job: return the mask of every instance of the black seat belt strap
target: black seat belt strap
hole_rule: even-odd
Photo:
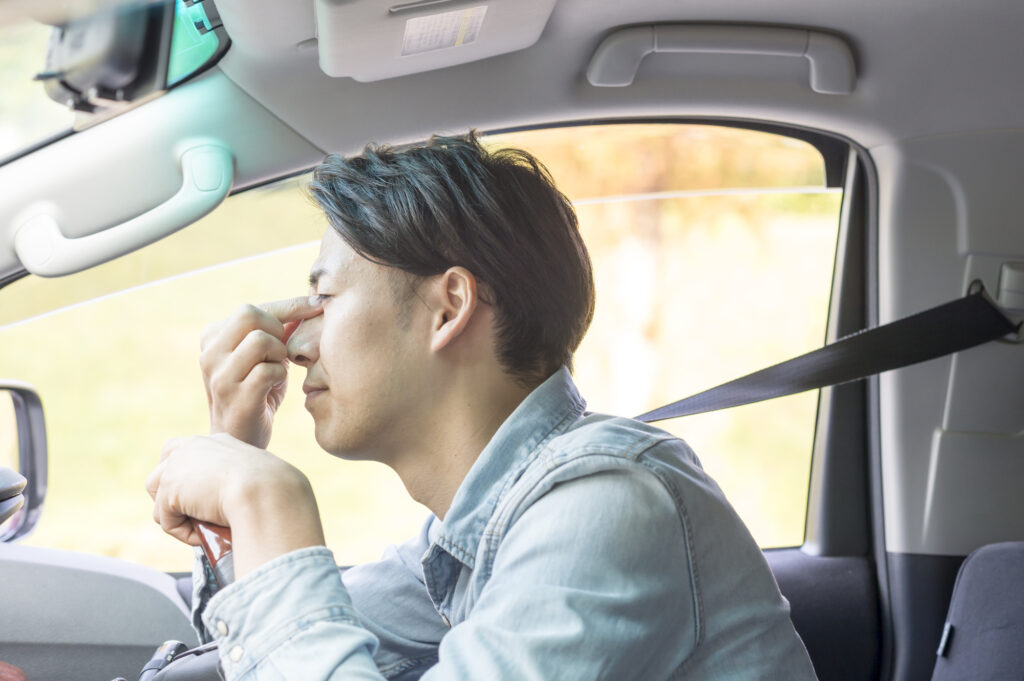
[[[1021,330],[1021,324],[1012,322],[987,296],[980,283],[972,284],[970,293],[964,297],[890,323],[847,336],[823,347],[640,415],[637,420],[649,422],[729,408],[848,382],[958,352]]]

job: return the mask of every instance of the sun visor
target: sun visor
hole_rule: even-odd
[[[538,41],[557,0],[495,0],[476,2],[460,0],[422,0],[411,2],[382,3],[378,0],[315,0],[320,68],[331,77],[350,77],[358,81],[374,81],[457,65],[527,48]]]

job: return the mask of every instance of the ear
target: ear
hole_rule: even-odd
[[[450,268],[439,276],[435,283],[431,341],[430,346],[432,351],[437,352],[451,343],[466,329],[478,303],[477,283],[474,275],[465,268],[459,266]]]

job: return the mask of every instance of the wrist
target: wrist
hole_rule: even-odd
[[[269,430],[261,427],[257,419],[239,421],[215,416],[211,410],[210,425],[210,435],[216,435],[222,433],[229,435],[245,443],[264,450],[269,445],[270,435]]]
[[[256,476],[235,488],[225,501],[224,514],[231,528],[236,579],[274,558],[300,548],[325,545],[323,532],[313,492],[308,480],[300,471],[282,461],[282,467],[268,476]]]

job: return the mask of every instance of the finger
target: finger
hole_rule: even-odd
[[[260,405],[265,401],[268,392],[285,384],[287,380],[287,369],[283,363],[271,363],[267,362],[256,365],[242,383],[245,392],[261,396]]]
[[[234,350],[247,336],[251,331],[260,330],[279,340],[283,336],[284,330],[282,322],[261,308],[247,304],[239,307],[233,315],[227,320],[223,324],[209,340],[201,355],[201,364],[209,364]]]
[[[173,510],[159,501],[156,505],[157,513],[157,521],[163,531],[181,542],[192,545],[198,545],[193,523],[191,519]]]
[[[255,367],[264,362],[281,363],[287,358],[287,348],[284,343],[264,331],[258,330],[249,333],[242,341],[235,350],[225,357],[215,375],[211,376],[211,387],[220,398],[225,397],[225,391],[232,392],[235,385],[242,383]]]
[[[228,320],[218,320],[218,321],[208,325],[203,329],[200,335],[200,349],[207,347],[212,341],[221,331]]]
[[[193,543],[195,533],[192,518],[187,516],[177,500],[177,495],[170,490],[161,489],[154,501],[154,518],[164,532],[185,543]]]
[[[253,330],[239,344],[228,361],[237,362],[242,366],[248,365],[249,368],[261,362],[283,362],[288,356],[287,346],[280,339],[261,330]]]
[[[160,481],[165,465],[162,459],[161,461],[147,477],[145,483],[145,487],[151,498],[155,500],[159,489]]]
[[[310,296],[303,296],[274,302],[264,303],[260,307],[279,321],[283,323],[300,321],[314,317],[322,313],[323,304]]]
[[[165,461],[169,455],[182,446],[184,442],[184,438],[170,438],[163,443],[159,462]]]

